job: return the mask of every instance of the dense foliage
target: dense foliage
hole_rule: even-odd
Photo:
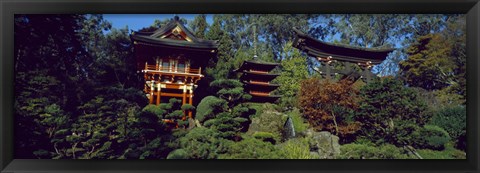
[[[360,126],[359,123],[354,121],[352,117],[354,110],[358,107],[357,100],[357,90],[352,87],[352,82],[348,80],[343,80],[338,82],[334,82],[327,80],[321,80],[318,78],[313,78],[302,81],[301,88],[299,95],[299,104],[304,116],[315,129],[321,131],[329,131],[336,135],[340,135],[345,140],[353,140],[352,135],[358,131]]]
[[[419,98],[418,93],[407,87],[405,87],[401,81],[391,77],[387,77],[382,79],[378,79],[362,88],[360,92],[360,104],[355,119],[362,123],[361,134],[378,143],[388,142],[397,145],[410,144],[412,134],[427,122],[429,119],[429,115],[424,113],[426,106],[425,102]]]
[[[180,19],[198,38],[218,41],[218,55],[210,59],[195,92],[194,105],[182,104],[177,98],[158,105],[149,105],[143,89],[143,76],[138,73],[129,28],[113,28],[111,23],[99,15],[16,15],[14,36],[15,108],[15,157],[19,159],[201,159],[314,159],[331,157],[345,159],[406,159],[423,158],[466,159],[466,40],[464,15],[384,14],[380,15],[334,14],[235,14],[195,15],[194,20]],[[397,47],[383,63],[374,67],[372,71],[380,76],[369,83],[341,80],[340,74],[331,80],[319,78],[317,57],[310,57],[292,46],[293,35],[292,27],[296,27],[323,41],[346,44],[368,48],[382,46]],[[245,92],[238,73],[234,72],[245,60],[253,60],[256,53],[257,60],[280,63],[280,67],[272,71],[280,75],[272,82],[281,86],[273,93],[283,96],[276,103],[250,103],[251,96]],[[152,32],[168,23],[171,19],[158,19],[139,31]],[[287,118],[291,120],[295,137],[286,137]],[[334,68],[343,69],[345,64],[334,62]],[[183,116],[187,112],[193,112],[193,120]],[[340,154],[335,154],[335,146],[340,146]],[[351,63],[351,68],[358,69],[358,65]],[[255,39],[252,26],[256,27]]]

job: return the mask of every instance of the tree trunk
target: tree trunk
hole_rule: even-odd
[[[332,110],[333,121],[335,126],[336,132],[335,130],[335,135],[339,136],[338,135],[339,131],[338,125],[336,121],[336,117],[333,111]]]

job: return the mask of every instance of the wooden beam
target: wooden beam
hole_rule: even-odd
[[[166,93],[165,92],[161,93],[162,96],[171,97],[181,97],[179,98],[183,97],[183,94],[173,93]]]

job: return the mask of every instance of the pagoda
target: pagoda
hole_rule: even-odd
[[[136,59],[138,72],[143,74],[145,80],[144,87],[145,92],[150,104],[158,104],[167,102],[171,98],[178,98],[182,100],[182,104],[193,104],[194,91],[197,86],[197,82],[204,77],[202,71],[209,59],[216,56],[217,52],[217,41],[205,40],[195,37],[193,33],[186,28],[176,15],[170,22],[158,29],[152,32],[142,32],[140,31],[131,33],[131,39],[134,44],[134,48]],[[189,115],[191,118],[191,111]]]
[[[273,74],[269,72],[279,65],[278,63],[270,63],[257,61],[253,60],[254,61],[244,61],[240,68],[234,71],[242,73],[240,79],[243,84],[244,82],[244,87],[246,92],[253,96],[252,97],[251,102],[275,102],[281,95],[271,95],[272,91],[279,87],[279,85],[270,83],[272,80],[278,76],[278,74]]]
[[[353,82],[360,78],[366,82],[369,82],[375,75],[370,70],[373,66],[381,63],[385,60],[389,53],[396,49],[390,48],[369,48],[357,47],[346,45],[323,42],[310,36],[295,28],[293,28],[295,37],[292,46],[306,53],[310,56],[315,57],[320,63],[322,67],[315,69],[325,77],[329,79],[333,77],[333,75],[342,75],[341,79],[350,78]],[[332,69],[332,63],[340,63],[345,67],[342,69]],[[355,70],[353,65],[358,65],[361,69],[361,71]]]

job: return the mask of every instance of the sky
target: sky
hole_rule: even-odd
[[[129,30],[135,30],[135,31],[148,26],[152,25],[156,18],[157,19],[162,20],[166,19],[170,19],[174,17],[176,15],[180,17],[180,18],[184,18],[188,20],[189,22],[194,20],[194,17],[198,14],[104,14],[103,17],[108,21],[112,23],[112,27],[117,29],[121,28],[125,28],[127,25]],[[209,24],[213,23],[213,19],[212,15],[207,15],[206,19]]]

